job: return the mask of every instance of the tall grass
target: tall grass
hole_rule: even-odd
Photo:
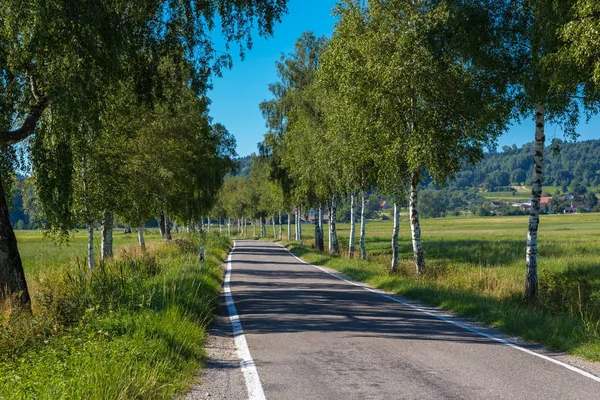
[[[151,243],[146,254],[131,246],[121,248],[113,261],[101,265],[91,272],[79,264],[72,264],[45,274],[33,285],[33,315],[4,312],[4,320],[0,327],[0,399],[45,399],[68,398],[103,399],[152,399],[169,398],[186,388],[202,363],[206,328],[213,317],[219,295],[222,273],[221,266],[229,245],[229,240],[218,236],[188,238],[178,244]],[[205,268],[200,272],[197,250],[201,245],[207,248]]]
[[[315,251],[313,241],[314,229],[304,224],[305,247],[301,249],[295,241],[288,244],[291,251],[312,263],[333,268],[353,278],[386,290],[430,303],[498,327],[509,333],[519,335],[528,340],[540,342],[553,349],[580,355],[592,360],[600,361],[600,215],[596,214],[543,216],[539,234],[540,300],[537,304],[527,305],[523,303],[525,267],[525,235],[528,217],[443,218],[422,220],[423,241],[428,271],[423,277],[415,274],[408,226],[405,220],[401,228],[400,249],[403,256],[398,273],[393,275],[389,273],[392,223],[388,222],[369,222],[367,226],[367,261],[346,258],[349,226],[340,223],[341,256],[332,256]]]

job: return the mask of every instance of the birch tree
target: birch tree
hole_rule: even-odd
[[[566,137],[573,139],[577,137],[576,129],[582,109],[589,114],[597,111],[599,105],[597,65],[598,45],[598,33],[594,29],[594,20],[599,21],[594,10],[598,6],[584,0],[569,0],[558,2],[551,2],[539,0],[518,1],[514,0],[497,4],[492,2],[486,6],[496,24],[490,34],[499,35],[501,45],[498,50],[508,62],[496,64],[504,68],[513,97],[516,113],[522,118],[532,118],[535,124],[533,155],[534,173],[532,180],[531,205],[526,245],[526,279],[525,300],[529,302],[538,298],[538,232],[540,220],[540,201],[542,193],[545,138],[545,127],[548,122],[560,125]]]
[[[361,104],[365,110],[376,117],[376,139],[380,150],[394,149],[410,177],[410,196],[409,209],[415,266],[418,273],[424,273],[425,266],[418,213],[418,187],[421,176],[425,171],[437,181],[442,182],[459,170],[464,162],[474,162],[483,156],[483,148],[492,146],[496,137],[502,132],[507,118],[504,93],[499,86],[459,52],[449,46],[446,37],[454,22],[451,11],[445,2],[419,1],[393,1],[370,1],[364,6],[358,1],[344,1],[337,10],[341,17],[336,30],[346,26],[353,34],[349,34],[352,44],[348,57],[356,57],[363,67],[357,70],[356,86],[342,85],[343,94],[353,100],[369,92],[368,99]]]

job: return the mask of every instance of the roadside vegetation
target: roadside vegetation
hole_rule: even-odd
[[[64,261],[64,248],[47,249],[49,241],[27,234],[28,241],[21,244],[25,254],[44,251],[45,267],[42,271],[38,259],[23,257],[27,273],[31,272],[32,314],[11,308],[10,300],[4,303],[1,310],[0,339],[0,399],[53,399],[60,398],[105,399],[114,398],[169,399],[186,389],[196,375],[203,361],[206,330],[215,313],[222,280],[221,266],[230,246],[229,239],[219,236],[184,235],[173,241],[150,240],[145,252],[123,238],[114,258],[89,271],[85,264],[85,237],[76,236],[72,247],[83,258]],[[205,269],[200,271],[198,248],[206,247]]]
[[[541,275],[539,301],[533,305],[524,303],[522,296],[524,288],[522,260],[520,254],[524,246],[519,235],[528,224],[526,216],[504,217],[466,217],[423,220],[423,246],[429,262],[426,274],[417,275],[412,267],[410,236],[408,222],[401,222],[399,244],[401,256],[397,273],[390,273],[389,262],[391,255],[390,238],[394,224],[388,221],[368,221],[366,238],[367,260],[349,259],[346,255],[349,232],[349,224],[338,224],[341,251],[339,255],[326,254],[315,249],[313,227],[304,224],[304,247],[295,241],[285,242],[287,248],[307,262],[332,268],[353,279],[364,282],[381,289],[425,302],[496,327],[507,333],[517,335],[528,341],[538,342],[552,349],[578,355],[593,361],[600,361],[600,214],[547,216],[539,232],[544,244],[540,249],[539,257],[544,266]]]

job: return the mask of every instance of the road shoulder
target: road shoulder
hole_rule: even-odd
[[[205,347],[207,360],[204,369],[198,378],[200,382],[192,387],[182,399],[188,400],[211,399],[243,399],[248,397],[244,379],[240,366],[240,362],[234,342],[231,323],[229,319],[223,293],[221,292],[218,316],[208,332],[210,336]]]

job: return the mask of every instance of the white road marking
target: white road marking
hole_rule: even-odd
[[[566,363],[560,361],[553,358],[535,352],[517,345],[506,340],[481,331],[477,329],[458,322],[446,317],[430,312],[384,292],[347,279],[318,266],[313,265],[301,259],[292,253],[286,248],[280,244],[275,243],[284,249],[300,262],[320,270],[340,280],[386,298],[394,302],[398,303],[455,326],[476,334],[487,338],[512,348],[556,364],[595,381],[600,383],[600,377]]]
[[[250,353],[247,343],[230,288],[230,283],[232,267],[231,264],[232,254],[236,246],[235,240],[234,245],[227,258],[227,270],[224,283],[224,290],[226,302],[230,320],[232,324],[234,340],[237,350],[238,356],[240,360],[240,366],[245,379],[248,392],[248,400],[266,400],[256,367]]]

